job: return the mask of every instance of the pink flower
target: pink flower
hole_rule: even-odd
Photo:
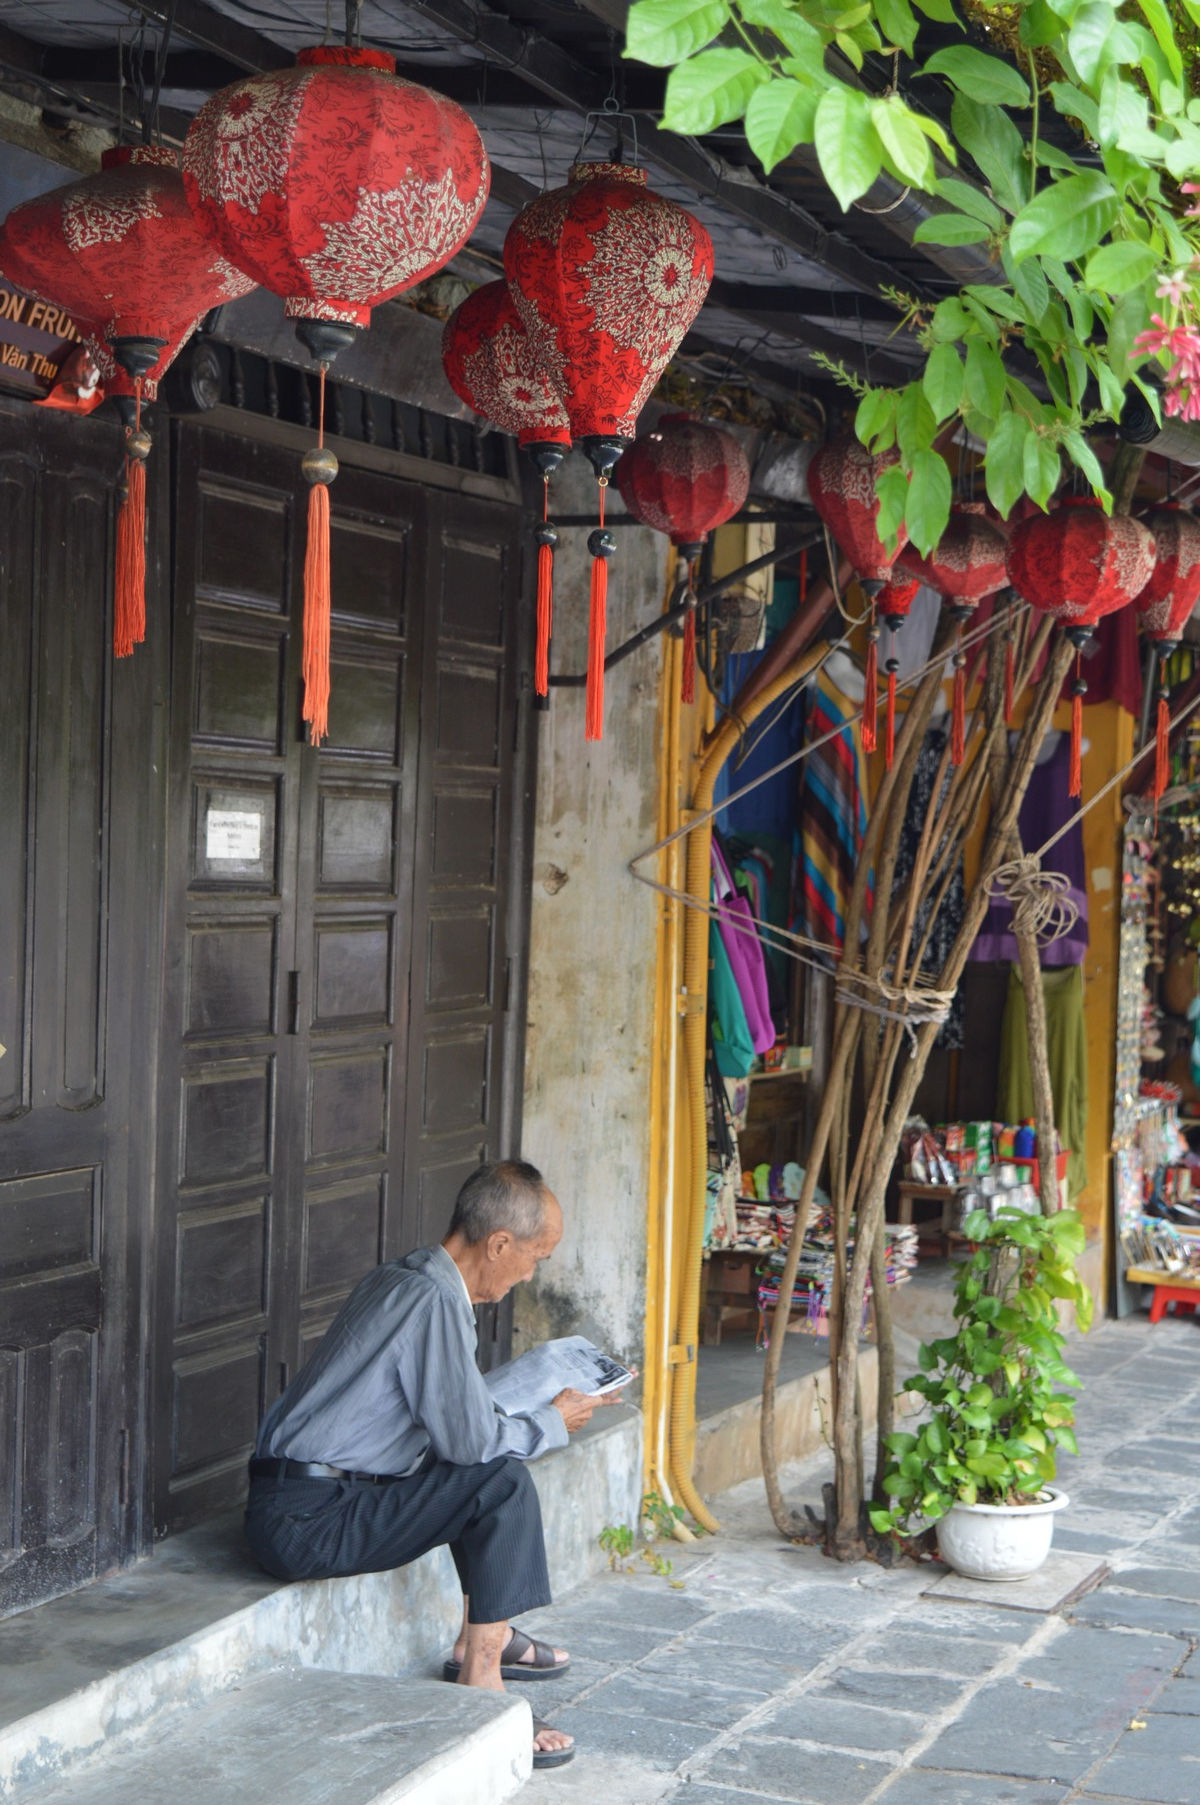
[[[1188,272],[1184,270],[1176,270],[1173,274],[1163,279],[1156,288],[1156,295],[1161,298],[1170,300],[1173,306],[1177,308],[1182,307],[1188,291]]]

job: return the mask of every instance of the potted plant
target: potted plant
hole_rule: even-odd
[[[1042,1217],[1003,1205],[992,1218],[982,1209],[967,1216],[962,1229],[975,1248],[958,1273],[955,1292],[956,1333],[919,1347],[920,1373],[906,1381],[906,1389],[923,1397],[930,1413],[917,1430],[889,1435],[886,1442],[894,1461],[881,1482],[890,1505],[871,1509],[871,1522],[878,1533],[911,1533],[917,1522],[936,1524],[939,1554],[957,1571],[971,1578],[1005,1580],[1025,1577],[1042,1565],[1050,1549],[1054,1513],[1068,1502],[1053,1486],[1058,1447],[1075,1453],[1073,1389],[1080,1383],[1063,1360],[1065,1335],[1059,1307],[1070,1306],[1082,1331],[1090,1325],[1093,1301],[1074,1268],[1085,1241],[1083,1223],[1073,1209]]]

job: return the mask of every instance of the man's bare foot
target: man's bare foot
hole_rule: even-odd
[[[502,1661],[508,1664],[534,1665],[537,1645],[531,1638],[529,1645],[519,1658],[508,1654],[506,1644],[501,1656]],[[451,1652],[454,1662],[461,1663],[464,1657],[466,1644],[465,1633],[460,1633]],[[570,1659],[568,1651],[555,1646],[553,1652],[556,1665],[565,1663]],[[509,1636],[511,1640],[512,1631],[510,1627]]]
[[[546,1725],[537,1726],[533,1747],[535,1751],[547,1752],[573,1748],[574,1738],[570,1735]]]

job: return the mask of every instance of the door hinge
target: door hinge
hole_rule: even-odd
[[[287,973],[288,983],[288,1023],[287,1034],[296,1035],[299,1031],[300,997],[300,970],[292,970]]]
[[[502,1008],[504,1013],[508,1012],[511,1004],[512,988],[513,960],[512,955],[506,958],[503,1001]]]

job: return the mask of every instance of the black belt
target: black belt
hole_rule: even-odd
[[[395,1476],[348,1470],[321,1462],[304,1462],[285,1458],[255,1457],[249,1461],[250,1478],[275,1478],[280,1477],[346,1480],[376,1484],[392,1482]]]

